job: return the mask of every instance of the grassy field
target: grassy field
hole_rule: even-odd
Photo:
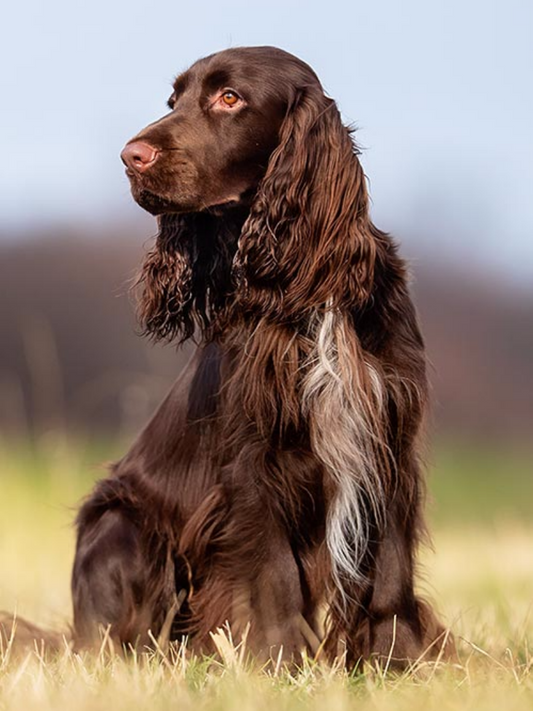
[[[408,710],[484,709],[527,710],[533,709],[533,468],[530,455],[519,450],[476,449],[450,445],[437,448],[432,469],[430,513],[435,551],[424,551],[420,587],[434,602],[457,636],[460,662],[451,666],[420,663],[400,677],[367,668],[363,674],[353,675],[309,661],[298,675],[263,673],[248,669],[242,659],[242,650],[236,650],[222,632],[217,640],[224,663],[189,658],[182,653],[141,655],[126,662],[106,655],[80,657],[67,650],[55,660],[44,659],[38,649],[19,659],[0,649],[0,711],[42,709],[82,711],[171,708],[226,711],[230,709],[374,709]],[[70,618],[69,580],[74,540],[72,524],[76,503],[90,488],[92,481],[106,472],[98,463],[114,456],[113,448],[79,442],[74,446],[52,440],[37,447],[10,444],[0,447],[0,609],[11,610],[42,624],[65,629]]]

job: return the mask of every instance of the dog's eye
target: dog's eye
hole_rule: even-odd
[[[240,97],[233,91],[226,91],[222,94],[221,98],[224,104],[228,106],[233,106],[238,102]]]
[[[246,102],[234,89],[226,88],[218,91],[212,98],[207,108],[217,111],[238,111]]]

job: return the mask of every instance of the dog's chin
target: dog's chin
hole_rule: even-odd
[[[232,196],[222,200],[217,200],[205,203],[192,201],[175,201],[158,195],[148,190],[132,190],[133,196],[138,205],[151,214],[155,216],[164,214],[200,212],[206,211],[215,214],[222,214],[227,210],[238,206],[247,201],[243,200],[244,196]]]
[[[138,191],[132,190],[133,196],[138,205],[151,214],[155,216],[168,213],[177,213],[194,211],[194,205],[183,205],[167,198],[158,195],[147,190],[142,190]]]

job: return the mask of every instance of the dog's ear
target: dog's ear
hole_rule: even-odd
[[[155,341],[164,340],[171,340],[177,336],[183,341],[194,334],[195,322],[192,306],[193,295],[192,291],[194,259],[193,241],[194,225],[190,217],[179,215],[163,215],[158,219],[159,231],[154,246],[147,254],[134,286],[137,303],[137,315],[143,332]]]
[[[134,286],[137,305],[137,314],[143,333],[156,341],[163,340],[170,341],[175,339],[180,343],[196,335],[200,341],[209,336],[214,321],[225,305],[227,297],[232,288],[230,269],[231,260],[242,223],[234,223],[230,216],[220,217],[207,213],[167,214],[158,217],[159,231],[154,246],[147,254]]]
[[[299,91],[292,101],[281,129],[279,146],[273,153],[242,232],[234,264],[238,302],[242,308],[280,319],[299,315],[327,305],[334,308],[360,305],[367,300],[372,290],[376,246],[368,213],[368,199],[364,175],[350,131],[343,124],[336,104],[317,87],[309,87]]]

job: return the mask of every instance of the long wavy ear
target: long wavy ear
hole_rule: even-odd
[[[280,133],[280,144],[272,155],[247,221],[244,225],[234,263],[238,305],[242,308],[277,320],[297,317],[316,308],[352,306],[365,303],[372,290],[376,246],[372,234],[373,229],[368,216],[368,201],[365,179],[350,132],[343,124],[335,102],[324,95],[320,87],[310,86],[299,91],[290,105]]]
[[[208,337],[212,323],[216,320],[216,315],[223,309],[228,293],[232,290],[230,265],[242,223],[234,222],[231,217],[220,217],[207,213],[167,214],[159,217],[159,231],[154,245],[147,255],[134,285],[137,303],[137,314],[144,334],[157,341],[178,339],[179,344],[196,334],[202,339]]]

